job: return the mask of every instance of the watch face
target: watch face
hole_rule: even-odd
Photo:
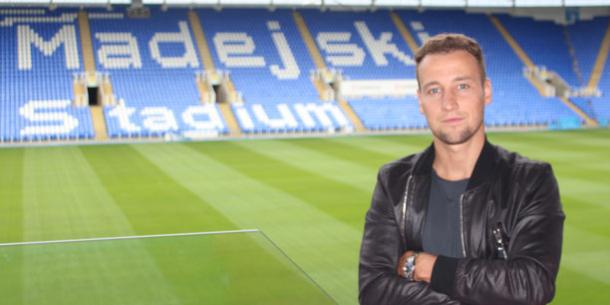
[[[415,255],[412,255],[407,258],[403,267],[404,275],[404,277],[411,281],[413,281],[413,275],[415,259]]]

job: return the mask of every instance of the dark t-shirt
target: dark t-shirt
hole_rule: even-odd
[[[438,176],[433,169],[432,175],[427,214],[424,226],[423,241],[423,250],[429,253],[451,257],[459,258],[463,257],[462,251],[463,247],[460,235],[460,196],[466,189],[469,179],[454,181],[445,180]]]

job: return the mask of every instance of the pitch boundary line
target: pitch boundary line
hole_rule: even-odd
[[[89,242],[96,241],[130,240],[137,239],[146,239],[153,238],[174,237],[191,236],[208,235],[232,234],[243,233],[249,233],[262,232],[258,229],[242,229],[240,230],[210,231],[196,232],[178,233],[164,234],[142,235],[108,237],[73,239],[60,240],[40,241],[19,242],[5,243],[0,243],[0,247],[17,246],[56,244],[69,243]]]

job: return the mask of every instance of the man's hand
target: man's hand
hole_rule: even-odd
[[[416,258],[415,263],[415,268],[413,278],[416,281],[423,281],[430,284],[433,269],[437,256],[424,252],[420,252]],[[403,267],[408,257],[410,257],[416,253],[413,251],[406,251],[401,257],[398,262],[397,271],[398,275],[404,277],[404,272]]]

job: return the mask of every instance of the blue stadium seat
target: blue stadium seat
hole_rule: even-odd
[[[310,74],[314,67],[310,56],[293,19],[292,12],[288,10],[277,10],[272,12],[258,9],[228,9],[221,11],[205,9],[197,10],[209,45],[216,69],[229,72],[236,89],[243,95],[244,105],[233,105],[233,109],[238,112],[237,119],[242,130],[247,133],[257,133],[316,132],[351,128],[349,122],[339,107],[334,103],[322,102],[310,79]]]
[[[0,15],[0,53],[0,138],[5,142],[14,141],[63,140],[92,138],[94,134],[89,109],[74,107],[71,102],[73,95],[72,89],[73,73],[82,72],[84,68],[80,48],[80,35],[76,20],[77,10],[65,9],[58,9],[51,12],[47,10],[44,15],[23,14],[24,10],[19,13]]]
[[[195,81],[195,73],[205,69],[198,53],[187,9],[175,8],[166,11],[151,6],[151,18],[136,19],[126,18],[124,6],[115,6],[111,13],[102,8],[88,8],[95,62],[97,71],[109,74],[119,105],[104,108],[104,112],[109,136],[119,138],[173,136],[198,136],[229,133],[218,105],[201,105]],[[315,67],[290,10],[234,9],[197,9],[216,70],[229,74],[244,103],[231,105],[239,125],[245,133],[255,134],[307,132],[330,132],[353,128],[337,102],[323,102],[310,79]],[[95,137],[90,109],[73,107],[73,76],[84,71],[76,9],[61,8],[41,14],[0,14],[0,142],[87,139]],[[580,118],[556,98],[543,98],[522,74],[523,65],[486,15],[452,11],[431,10],[427,11],[403,10],[396,12],[419,45],[426,37],[443,32],[462,32],[479,40],[485,52],[488,77],[492,80],[493,102],[486,110],[486,125],[493,126],[557,125],[561,122],[579,122]],[[341,71],[344,80],[415,79],[413,55],[386,11],[364,12],[322,12],[318,10],[300,10],[327,66]],[[573,87],[584,86],[589,78],[600,43],[609,23],[609,17],[577,22],[566,27],[581,76],[575,71],[562,26],[527,18],[498,15],[500,20],[535,63],[556,71]],[[426,121],[419,112],[415,97],[374,99],[366,98],[347,100],[367,129],[386,130],[426,127]],[[600,98],[574,98],[574,102],[589,115],[607,123],[610,118],[610,61],[607,62],[598,86],[604,95]],[[56,21],[42,23],[41,17]]]
[[[382,10],[374,12],[322,12],[314,9],[301,11],[313,37],[317,42],[322,56],[328,66],[341,71],[347,79],[387,79],[414,78],[415,72],[415,65],[412,53],[390,18],[388,11]],[[342,44],[352,44],[348,47],[337,47],[338,42]]]
[[[419,113],[418,101],[414,98],[405,98],[403,99],[379,99],[375,100],[369,99],[351,100],[349,103],[359,117],[366,128],[373,130],[385,130],[406,129],[425,128],[427,123],[423,115]]]
[[[591,76],[598,53],[601,46],[601,42],[610,22],[610,17],[598,17],[592,20],[580,21],[567,27],[581,73],[583,80],[583,86],[587,84]],[[602,93],[602,97],[596,97],[585,99],[579,102],[589,104],[594,117],[598,119],[602,125],[610,119],[610,104],[608,96],[610,95],[610,61],[606,61],[603,71],[599,81],[598,88]]]
[[[505,125],[509,126],[535,124],[549,124],[563,117],[578,117],[557,98],[543,98],[530,83],[522,75],[523,64],[493,25],[486,15],[478,14],[473,14],[457,11],[427,11],[423,12],[411,11],[401,11],[400,14],[405,24],[417,39],[419,44],[424,43],[422,38],[444,32],[459,32],[475,38],[481,45],[485,53],[488,78],[492,80],[493,101],[486,109],[486,124],[497,126]],[[527,33],[518,32],[512,35],[525,35],[530,39],[540,39],[538,38],[530,38]],[[507,19],[514,20],[507,16],[499,16],[503,23]],[[509,30],[513,28],[511,23]]]

